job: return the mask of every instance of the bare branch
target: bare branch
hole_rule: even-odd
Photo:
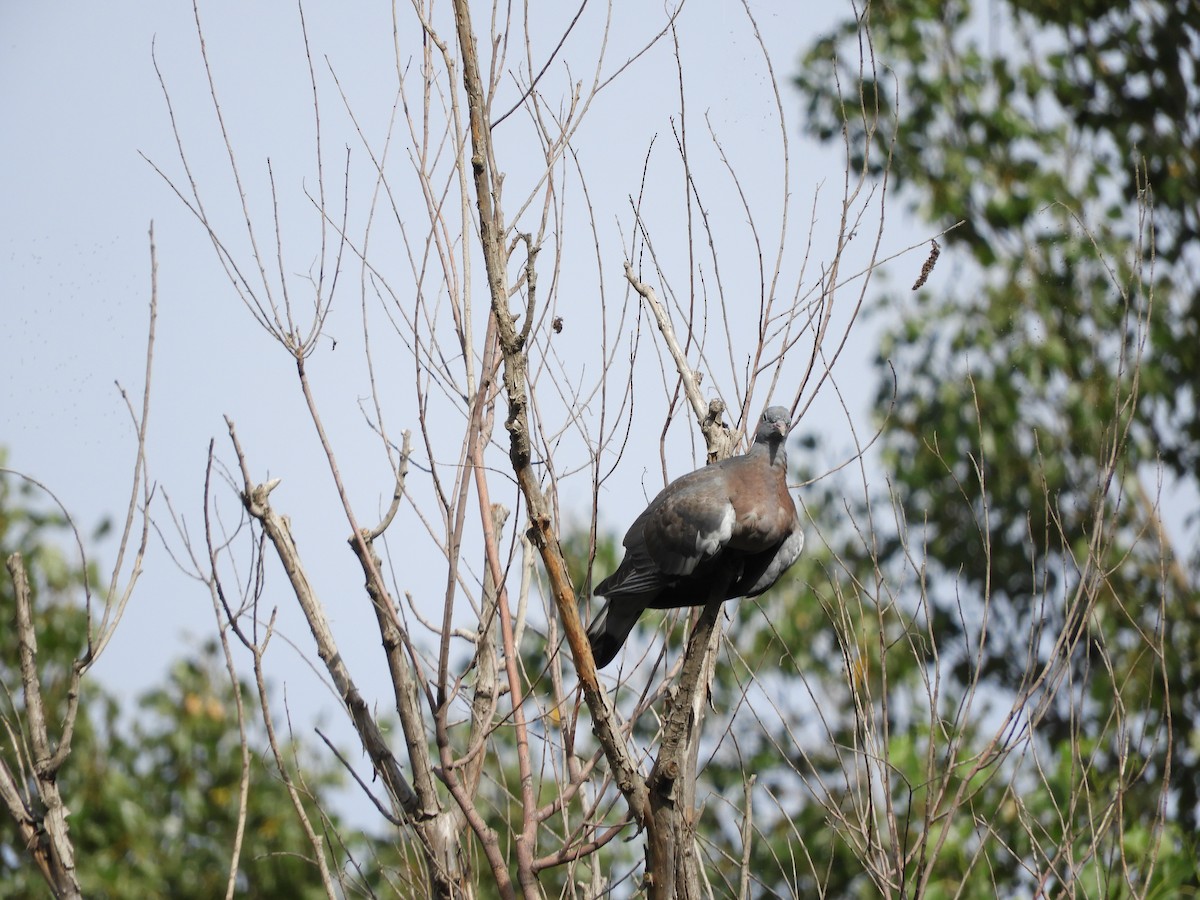
[[[421,816],[416,794],[406,780],[398,763],[354,682],[338,649],[324,611],[305,573],[287,520],[277,514],[268,502],[269,493],[279,484],[278,478],[259,486],[253,483],[232,421],[226,419],[243,478],[242,501],[251,517],[259,521],[279,556],[317,645],[317,651],[353,721],[367,753],[398,809],[413,817]]]
[[[52,749],[52,742],[48,732],[39,676],[37,643],[28,578],[21,555],[13,552],[5,561],[14,585],[19,663],[30,739],[33,747],[32,774],[42,812],[35,814],[21,798],[14,776],[5,763],[0,760],[0,793],[27,842],[27,846],[57,898],[79,898],[83,896],[76,874],[73,845],[70,838],[67,820],[68,812],[59,791],[57,776],[62,761]],[[72,673],[74,690],[78,689],[78,667]]]
[[[625,275],[630,284],[645,301],[653,314],[673,359],[687,398],[706,441],[708,462],[729,457],[737,443],[737,437],[720,422],[725,406],[719,399],[706,405],[700,392],[697,374],[691,370],[676,337],[668,315],[651,287],[642,282],[635,276],[632,265],[625,261]]]
[[[510,458],[529,511],[530,536],[541,555],[586,700],[591,711],[597,735],[607,755],[619,788],[626,796],[634,816],[643,822],[648,808],[645,781],[639,773],[615,721],[615,713],[599,682],[558,540],[553,531],[542,491],[532,470],[526,388],[527,359],[507,304],[508,293],[504,278],[505,253],[502,242],[503,227],[493,201],[496,179],[490,169],[491,140],[484,121],[485,107],[469,10],[465,0],[455,0],[454,6],[469,113],[473,171],[481,241],[488,277],[493,315],[504,360],[503,382],[509,411],[505,425],[510,434]]]

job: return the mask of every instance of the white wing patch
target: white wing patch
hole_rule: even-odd
[[[736,525],[736,514],[732,503],[726,500],[717,505],[692,495],[682,494],[656,510],[645,526],[643,536],[648,557],[663,575],[673,577],[690,575],[703,562],[720,555],[728,545]]]
[[[736,520],[735,510],[731,503],[726,503],[720,520],[716,528],[710,531],[697,530],[694,550],[701,559],[707,559],[716,555],[729,543]]]

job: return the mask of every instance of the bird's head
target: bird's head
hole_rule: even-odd
[[[764,410],[758,424],[755,436],[755,443],[766,443],[774,450],[784,442],[790,430],[790,424],[788,410],[781,406],[772,406]]]

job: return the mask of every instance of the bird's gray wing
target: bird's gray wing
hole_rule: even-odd
[[[718,556],[729,543],[736,524],[736,512],[730,499],[725,470],[715,466],[699,470],[672,483],[655,500],[643,515],[640,537],[648,557],[663,573],[674,576],[688,575],[702,562]]]

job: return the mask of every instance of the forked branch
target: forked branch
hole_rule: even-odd
[[[33,757],[29,772],[13,773],[4,760],[0,757],[0,794],[38,868],[57,898],[82,898],[81,888],[76,875],[73,846],[68,831],[67,819],[68,811],[59,790],[57,775],[62,761],[52,749],[52,742],[48,731],[39,675],[37,642],[29,581],[21,555],[15,552],[5,561],[14,586],[19,664],[30,740]],[[21,785],[34,785],[37,795],[36,801],[23,795]],[[78,666],[72,674],[71,691],[78,693]]]
[[[455,19],[462,56],[463,79],[468,105],[471,143],[471,158],[481,242],[487,272],[492,311],[497,327],[503,362],[503,382],[509,412],[505,424],[510,436],[510,459],[528,509],[529,535],[543,560],[550,588],[576,667],[583,694],[593,718],[593,726],[612,769],[617,786],[625,796],[633,817],[644,824],[648,811],[646,782],[633,760],[609,698],[600,685],[563,554],[550,517],[548,505],[532,467],[526,376],[528,364],[524,333],[518,330],[508,304],[503,216],[493,199],[497,175],[491,170],[492,148],[474,33],[467,0],[454,0]]]

